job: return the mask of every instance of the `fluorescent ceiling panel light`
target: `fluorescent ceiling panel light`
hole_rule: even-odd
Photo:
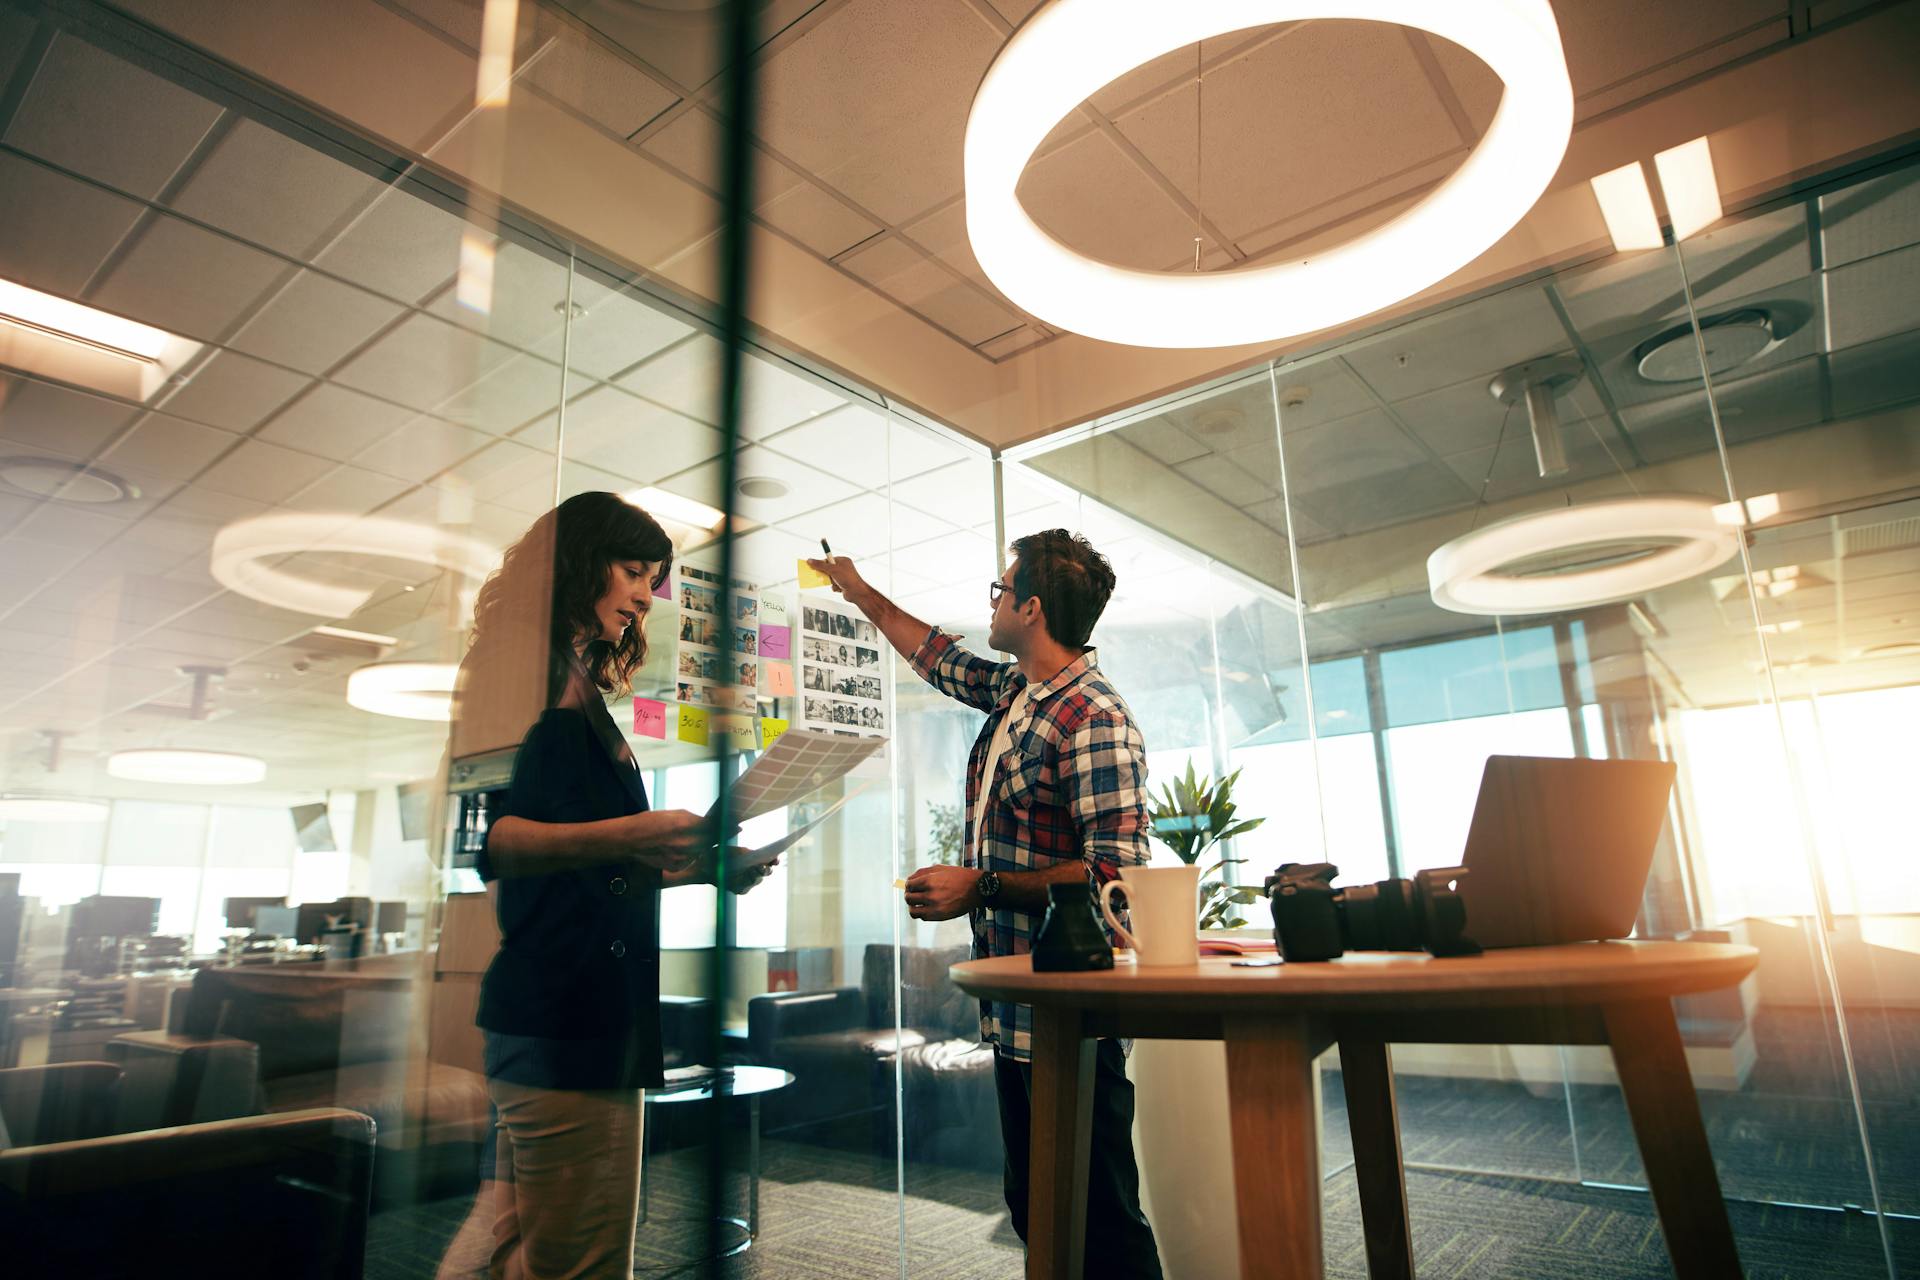
[[[456,301],[462,307],[483,315],[490,313],[493,286],[496,246],[492,238],[470,227],[462,235],[456,289]]]
[[[1715,520],[1711,499],[1686,497],[1613,499],[1533,512],[1477,529],[1438,547],[1427,559],[1431,595],[1436,604],[1455,612],[1478,615],[1528,615],[1593,606],[1633,598],[1705,572],[1739,553],[1739,533]],[[1501,567],[1548,553],[1591,547],[1612,548],[1637,542],[1656,548],[1639,557],[1586,570],[1538,574],[1504,574]]]
[[[242,754],[184,749],[137,749],[117,752],[107,759],[107,770],[110,775],[124,780],[187,785],[240,785],[258,782],[266,775],[266,764],[260,758]]]
[[[1774,492],[1747,499],[1721,503],[1714,507],[1714,515],[1717,522],[1734,527],[1761,522],[1778,515],[1782,508],[1782,494]]]
[[[641,508],[658,519],[669,521],[691,528],[708,531],[716,529],[726,519],[723,512],[711,506],[656,487],[647,487],[626,492],[622,495],[625,501]]]
[[[10,795],[0,798],[0,819],[12,821],[71,824],[101,822],[107,818],[108,806],[102,802],[65,797]]]
[[[509,105],[518,17],[518,0],[485,0],[482,18],[481,44],[476,69],[476,105],[484,107],[505,107]]]
[[[215,536],[210,557],[210,574],[226,588],[262,603],[300,613],[337,618],[351,616],[371,598],[374,589],[319,581],[296,573],[272,561],[305,552],[387,558],[434,566],[464,576],[461,600],[462,615],[471,610],[473,593],[500,562],[501,551],[475,538],[430,525],[386,517],[320,513],[282,512],[238,521],[221,529]]]
[[[313,627],[312,633],[376,646],[389,647],[399,643],[396,637],[358,631],[326,625]]]
[[[1723,212],[1707,139],[1703,136],[1656,154],[1654,161],[1676,240],[1683,240],[1722,218]]]
[[[397,661],[370,664],[353,671],[348,678],[346,697],[349,704],[364,711],[399,718],[445,722],[451,720],[451,702],[457,670],[456,664],[440,662]]]
[[[1599,175],[1589,180],[1616,251],[1623,252],[1662,247],[1664,241],[1642,165],[1637,161]]]
[[[8,281],[0,279],[0,364],[25,372],[143,402],[201,350],[202,344],[154,327]]]
[[[1405,0],[1215,0],[1207,4],[1167,4],[1160,0],[1055,0],[1023,24],[990,66],[970,109],[964,148],[966,215],[970,245],[987,275],[1013,302],[1050,324],[1097,339],[1141,347],[1202,348],[1281,339],[1367,316],[1417,293],[1471,262],[1515,226],[1546,190],[1565,152],[1573,121],[1573,97],[1555,19],[1548,0],[1482,0],[1469,4],[1415,4]],[[1310,258],[1233,271],[1159,273],[1123,268],[1084,257],[1040,228],[1021,205],[1015,190],[1030,158],[1057,123],[1103,86],[1162,55],[1229,32],[1308,18],[1366,20],[1416,27],[1476,53],[1505,84],[1498,108],[1480,143],[1455,172],[1412,208],[1381,227]]]

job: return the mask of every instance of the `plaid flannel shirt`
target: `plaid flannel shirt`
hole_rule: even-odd
[[[933,628],[911,659],[916,672],[939,692],[989,713],[971,752],[967,771],[965,865],[1005,873],[1048,869],[1064,859],[1083,859],[1094,887],[1117,877],[1121,867],[1149,862],[1145,745],[1125,702],[1098,671],[1093,649],[1019,699],[1028,682],[1015,664],[989,662],[960,647],[953,636]],[[1025,954],[1043,916],[1005,909],[972,912],[975,957]],[[982,1037],[1016,1060],[1030,1060],[1032,1019],[1030,1006],[982,1001]],[[984,777],[987,755],[1001,721],[1010,714],[1008,745],[991,780]],[[978,841],[972,817],[982,787],[990,787]]]

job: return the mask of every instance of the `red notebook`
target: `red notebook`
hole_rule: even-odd
[[[1271,939],[1246,939],[1208,938],[1203,935],[1199,942],[1199,953],[1203,955],[1241,955],[1276,952],[1276,943]]]

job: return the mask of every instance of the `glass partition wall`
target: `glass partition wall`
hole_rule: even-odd
[[[912,615],[985,651],[990,585],[1019,535],[1058,526],[1086,534],[1119,582],[1092,641],[1144,733],[1154,802],[1178,777],[1229,778],[1246,832],[1207,853],[1226,936],[1271,931],[1259,884],[1280,862],[1334,861],[1348,885],[1450,864],[1461,854],[1484,761],[1493,754],[1669,760],[1679,775],[1636,925],[1637,936],[1727,938],[1760,948],[1760,971],[1737,991],[1681,1002],[1681,1029],[1743,1251],[1857,1276],[1895,1274],[1920,1197],[1911,1095],[1916,840],[1905,810],[1920,669],[1920,419],[1915,419],[1914,168],[1865,173],[1663,248],[1559,271],[1330,348],[1283,358],[1000,454],[773,342],[737,345],[741,406],[726,414],[724,317],[666,283],[720,220],[722,123],[704,105],[658,125],[643,144],[712,201],[629,211],[622,253],[470,194],[515,152],[505,138],[561,113],[624,142],[669,105],[585,26],[530,7],[490,32],[482,11],[420,6],[437,130],[393,154],[115,27],[3,9],[0,280],[152,326],[162,345],[135,370],[58,347],[9,361],[0,387],[4,808],[0,837],[0,1069],[107,1059],[124,1073],[111,1133],[333,1105],[374,1115],[370,1275],[480,1274],[510,1198],[475,1008],[498,933],[480,854],[544,695],[533,657],[451,691],[472,647],[479,590],[540,518],[574,495],[609,491],[662,518],[676,563],[645,609],[650,654],[608,709],[654,808],[706,813],[729,781],[793,729],[890,740],[846,776],[741,828],[753,848],[827,815],[744,895],[686,882],[661,893],[657,965],[666,1084],[644,1104],[641,1265],[697,1274],[716,1250],[763,1274],[1017,1275],[1022,1254],[1004,1214],[992,1054],[946,968],[969,952],[967,923],[911,920],[897,882],[962,855],[964,765],[983,715],[940,696],[798,566],[828,546]],[[1526,1189],[1506,1202],[1536,1230],[1579,1230],[1593,1204],[1649,1229],[1636,1146],[1604,1051],[1398,1046],[1395,1075],[1416,1223],[1477,1178]],[[1170,1275],[1233,1274],[1223,1063],[1216,1046],[1141,1042],[1132,1056],[1145,1201]],[[986,297],[948,204],[903,233],[824,207],[764,153],[759,217],[1000,359],[1048,333]],[[1429,559],[1511,520],[1546,518],[1503,596],[1460,608],[1472,582]],[[713,76],[712,27],[643,5],[616,32],[695,85]],[[1321,1062],[1329,1242],[1359,1231],[1337,1054]],[[239,1077],[154,1088],[165,1064],[218,1040],[258,1047]],[[292,1043],[264,1003],[310,999],[328,1044]],[[1579,582],[1639,566],[1642,585],[1581,598]],[[1687,536],[1639,517],[1677,497],[1695,520]],[[1781,1222],[1808,1209],[1844,1211],[1821,1240]],[[898,249],[944,251],[932,283]]]

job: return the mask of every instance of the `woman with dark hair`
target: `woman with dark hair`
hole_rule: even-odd
[[[478,1012],[489,1090],[498,1116],[497,1205],[491,1274],[498,1278],[630,1276],[638,1209],[643,1089],[663,1084],[659,994],[659,913],[661,888],[706,880],[699,864],[714,850],[719,834],[705,819],[685,810],[652,811],[633,754],[607,709],[605,696],[625,694],[647,651],[643,624],[672,564],[673,544],[655,519],[611,492],[578,494],[540,518],[510,550],[477,599],[473,644],[458,681],[456,718],[495,725],[537,716],[520,740],[509,789],[487,834],[478,869],[494,890],[502,942],[482,981]],[[728,878],[731,891],[746,892],[770,870],[756,867]]]

